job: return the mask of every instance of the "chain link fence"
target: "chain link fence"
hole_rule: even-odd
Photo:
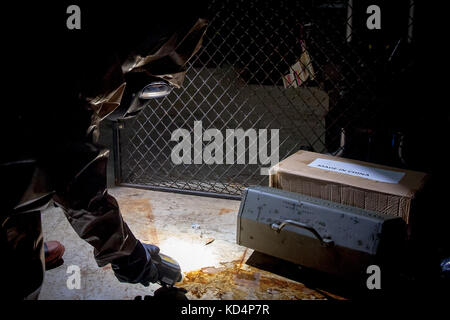
[[[369,134],[388,106],[389,89],[396,78],[411,67],[410,53],[414,42],[413,33],[414,1],[398,1],[382,12],[383,27],[379,30],[369,30],[366,24],[370,13],[366,10],[374,1],[267,1],[241,0],[236,1],[214,1],[210,3],[211,18],[201,51],[189,61],[184,85],[161,100],[151,100],[143,112],[134,119],[119,124],[116,134],[116,180],[119,184],[165,190],[171,190],[218,196],[238,197],[244,187],[252,184],[268,185],[268,177],[261,174],[261,168],[271,166],[261,161],[261,154],[252,158],[252,150],[262,151],[261,132],[267,136],[267,155],[278,153],[279,161],[301,149],[362,159],[361,145],[356,142]],[[223,156],[223,161],[209,162],[194,155],[195,146],[205,148],[212,143],[201,134],[208,129],[216,129],[215,133],[223,136],[223,154],[216,149],[212,154],[216,159]],[[175,164],[171,156],[178,141],[171,141],[172,135],[178,129],[186,129],[192,146],[190,163]],[[235,147],[232,151],[225,149],[227,129],[255,130],[240,138],[245,145],[245,158]],[[226,158],[231,151],[234,163],[227,163]]]

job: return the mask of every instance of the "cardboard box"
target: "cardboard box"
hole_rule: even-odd
[[[361,208],[401,217],[408,223],[410,222],[413,200],[424,185],[427,178],[426,173],[395,168],[354,160],[331,156],[305,151],[299,151],[279,163],[270,169],[270,179],[269,185],[273,187]]]

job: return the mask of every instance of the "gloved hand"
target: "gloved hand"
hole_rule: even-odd
[[[160,250],[160,248],[155,245],[145,243],[141,243],[144,247],[146,250],[147,258],[151,256],[159,254]]]
[[[116,277],[120,282],[133,283],[140,283],[147,287],[151,283],[157,282],[159,278],[158,270],[152,260],[151,256],[159,253],[159,248],[154,245],[138,242],[132,254],[128,256],[119,258],[111,262],[112,268]]]

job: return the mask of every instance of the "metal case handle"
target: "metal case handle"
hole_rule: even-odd
[[[270,227],[277,232],[280,232],[285,226],[290,225],[305,229],[309,231],[314,234],[314,235],[320,242],[322,246],[324,246],[329,247],[334,245],[334,241],[330,238],[322,238],[318,232],[312,227],[306,224],[297,221],[291,220],[284,220],[281,224],[273,223]]]

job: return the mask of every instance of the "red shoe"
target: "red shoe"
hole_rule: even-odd
[[[56,241],[48,241],[44,243],[45,263],[46,270],[50,270],[55,268],[63,264],[65,262],[62,258],[65,251],[65,248],[60,242]]]

